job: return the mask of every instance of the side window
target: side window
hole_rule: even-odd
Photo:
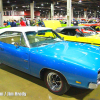
[[[74,36],[76,33],[74,29],[64,29],[61,33],[65,35]]]
[[[1,34],[0,35],[0,40],[1,42],[5,42],[6,44],[6,37],[11,33],[9,32],[5,32]]]
[[[13,44],[13,46],[16,41],[19,45],[26,46],[24,39],[21,32],[9,31],[10,32],[5,32],[0,35],[0,41],[3,42],[10,44]]]

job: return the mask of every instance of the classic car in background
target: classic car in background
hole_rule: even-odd
[[[43,21],[45,25],[45,27],[52,28],[54,30],[60,27],[67,27],[67,23],[65,24],[61,24],[59,20],[45,20]],[[79,24],[77,25],[82,26],[83,26],[85,25]],[[73,24],[70,25],[73,26]]]
[[[59,20],[45,20],[43,21],[45,25],[45,27],[50,28],[52,28],[54,30],[58,28],[58,27],[62,27],[62,26]]]
[[[97,33],[93,28],[84,26],[73,26],[71,27],[62,27],[58,28],[55,30],[60,36],[64,38],[64,40],[70,41],[74,41],[78,42],[87,43],[98,46],[100,46],[100,34]]]
[[[96,29],[96,32],[100,33],[100,23],[97,23],[93,24],[87,24],[83,26],[89,26],[92,27],[95,31]]]
[[[95,89],[100,81],[100,48],[96,46],[94,46],[87,44],[74,42],[64,41],[61,38],[56,32],[49,28],[41,27],[14,27],[16,28],[11,28],[1,29],[0,32],[0,62],[14,68],[29,74],[36,77],[40,78],[44,80],[47,87],[51,92],[57,94],[57,95],[61,95],[64,93],[68,90],[70,86],[73,86],[82,88]]]

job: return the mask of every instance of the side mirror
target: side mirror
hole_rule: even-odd
[[[15,42],[14,45],[16,48],[16,49],[19,48],[19,43],[17,42]]]
[[[78,32],[76,34],[77,39],[79,36],[80,38],[80,34],[82,33]]]
[[[76,38],[80,37],[77,33],[76,35]]]
[[[61,37],[62,40],[64,40],[64,37]]]

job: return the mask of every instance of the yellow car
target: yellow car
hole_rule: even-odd
[[[98,34],[95,30],[90,27],[82,26],[74,26],[70,27],[64,27],[58,28],[55,30],[60,36],[64,38],[64,40],[70,41],[74,41],[78,42],[87,43],[98,46],[100,46],[100,34]]]
[[[67,27],[69,26],[65,27],[61,27],[61,25],[59,21],[57,20],[46,20],[44,21],[45,27],[51,28],[57,32],[60,36],[64,38],[64,40],[69,41],[73,41],[77,42],[86,43],[98,46],[100,46],[100,34],[97,33],[93,28],[86,26],[75,26]]]
[[[45,26],[45,27],[52,28],[54,30],[58,28],[58,27],[62,27],[60,21],[58,20],[45,20],[43,21]]]

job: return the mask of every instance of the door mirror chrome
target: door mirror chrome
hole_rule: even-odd
[[[80,35],[76,35],[77,39],[79,36]]]
[[[76,32],[76,36],[77,38],[81,36],[82,34],[80,32]]]
[[[64,37],[61,37],[62,40],[64,40]]]
[[[16,48],[19,48],[19,43],[17,42],[15,42],[14,45]]]

